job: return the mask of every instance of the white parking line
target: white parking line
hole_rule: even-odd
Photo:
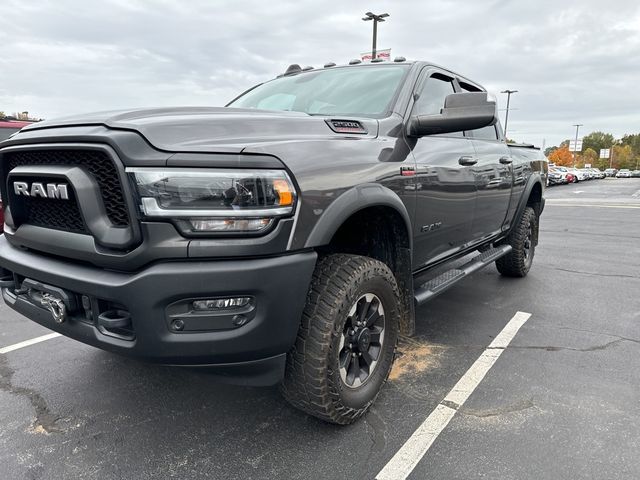
[[[639,209],[640,205],[632,204],[597,204],[575,203],[567,203],[551,202],[547,201],[546,204],[554,206],[569,207],[584,207],[607,208],[630,209]]]
[[[517,312],[493,341],[446,396],[444,400],[437,406],[400,449],[377,475],[375,480],[403,480],[407,478],[430,448],[441,432],[448,424],[482,380],[512,340],[524,323],[530,318],[531,314],[523,312]]]
[[[0,348],[0,354],[4,354],[26,347],[42,342],[61,336],[61,334],[57,333],[52,333],[38,337],[28,340],[12,345],[6,347]]]

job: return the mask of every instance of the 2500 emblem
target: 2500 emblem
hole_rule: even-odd
[[[30,185],[26,182],[14,182],[14,191],[16,195],[21,195],[29,197],[56,198],[56,199],[67,200],[69,199],[68,186],[67,184],[59,184],[51,183],[44,185],[43,183],[35,182]]]

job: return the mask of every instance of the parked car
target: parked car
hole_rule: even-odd
[[[620,169],[616,175],[616,178],[630,178],[631,176],[631,171],[628,169]]]
[[[593,173],[588,169],[584,168],[582,169],[577,169],[581,172],[582,172],[586,180],[593,180],[595,177]]]
[[[576,178],[576,182],[578,182],[588,180],[588,176],[582,171],[579,169],[571,167],[568,167],[567,170],[568,172],[573,174]]]
[[[568,168],[566,167],[554,167],[558,172],[562,173],[564,177],[567,181],[566,183],[575,183],[577,180],[576,176],[573,173],[569,172]]]
[[[631,177],[636,178],[640,177],[640,170],[633,170],[631,173]]]
[[[564,184],[568,183],[566,173],[560,171],[554,168],[549,168],[548,177],[549,185],[555,185]]]
[[[605,173],[599,169],[597,168],[591,168],[590,170],[592,171],[596,178],[600,179],[605,178]]]
[[[182,107],[81,115],[32,125],[0,145],[0,188],[12,211],[0,243],[0,273],[4,279],[0,293],[10,308],[61,334],[110,351],[174,365],[209,365],[228,381],[262,385],[280,383],[283,394],[295,407],[331,423],[351,424],[370,408],[390,373],[399,335],[413,334],[416,308],[493,261],[501,275],[526,277],[534,258],[548,165],[543,153],[531,145],[506,144],[494,100],[478,83],[427,62],[400,62],[305,69],[292,64],[282,76],[249,89],[225,107]],[[525,283],[519,287],[525,300],[531,296]],[[456,260],[477,251],[464,266]],[[471,296],[459,297],[473,310]],[[422,284],[425,272],[431,272],[434,278]],[[448,271],[439,273],[445,259]]]
[[[608,177],[615,177],[617,170],[613,168],[609,168],[604,171],[605,176]]]

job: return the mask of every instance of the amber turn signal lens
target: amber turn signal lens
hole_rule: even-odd
[[[277,179],[273,181],[274,190],[278,193],[279,199],[279,206],[288,206],[293,204],[293,193],[291,189],[290,185],[286,180],[282,179]]]

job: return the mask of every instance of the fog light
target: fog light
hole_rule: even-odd
[[[204,218],[205,219],[192,218],[187,220],[188,229],[194,232],[252,232],[256,233],[266,229],[273,223],[271,218],[230,219]]]
[[[207,299],[193,301],[193,309],[199,311],[212,311],[228,309],[234,309],[247,306],[251,301],[252,297],[233,297],[231,298]]]

